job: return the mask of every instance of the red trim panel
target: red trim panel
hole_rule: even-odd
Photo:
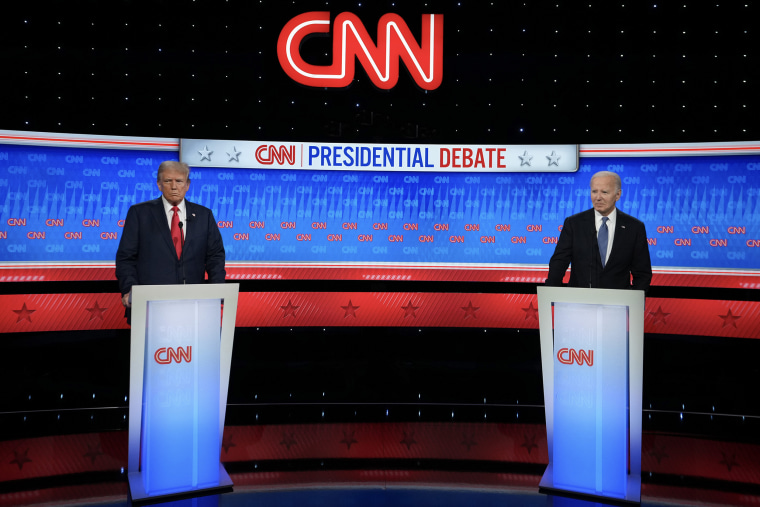
[[[227,463],[266,460],[374,458],[397,459],[433,459],[499,461],[534,464],[548,463],[545,425],[539,424],[472,423],[336,423],[225,427],[220,460]],[[0,441],[0,455],[7,457],[0,462],[0,477],[5,481],[97,471],[118,470],[127,464],[127,432],[112,432],[56,436]],[[685,436],[644,433],[642,444],[642,472],[706,478],[748,484],[760,484],[760,445],[710,440]],[[277,483],[279,477],[267,474],[241,474],[241,485],[260,485],[267,478]],[[364,480],[387,479],[382,471],[361,471]],[[14,494],[2,494],[0,498],[0,505],[12,505]],[[400,471],[392,478],[401,482],[412,477],[408,473]],[[663,495],[658,486],[648,486],[649,494]]]
[[[11,142],[32,142],[44,146],[52,143],[65,145],[69,143],[77,145],[84,144],[89,144],[98,145],[98,147],[108,147],[110,146],[122,148],[155,148],[163,150],[178,150],[180,146],[179,142],[141,141],[128,138],[121,140],[114,138],[99,138],[96,136],[79,138],[40,136],[18,135],[0,135],[0,141]]]
[[[549,268],[495,267],[421,267],[412,265],[406,266],[379,267],[366,265],[346,265],[334,266],[307,264],[270,265],[266,264],[241,264],[229,263],[226,267],[228,281],[272,279],[291,280],[349,280],[394,281],[497,282],[543,284]],[[84,281],[115,280],[114,265],[106,263],[80,264],[75,265],[50,263],[45,265],[25,265],[0,267],[0,282],[53,281]],[[754,272],[709,270],[670,270],[662,268],[654,268],[653,285],[662,286],[705,287],[755,289],[760,288],[760,276]],[[569,278],[569,272],[565,278],[566,283]]]
[[[240,294],[236,327],[441,327],[538,329],[538,307],[535,294],[517,294],[379,292],[246,292]],[[0,295],[0,333],[114,329],[127,329],[119,294],[74,294]],[[743,338],[760,338],[760,302],[647,298],[645,310],[645,333]]]

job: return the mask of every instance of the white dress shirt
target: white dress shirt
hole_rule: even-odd
[[[187,236],[187,226],[186,213],[185,200],[183,199],[177,206],[179,210],[178,213],[180,222],[182,222],[183,226],[181,230],[182,235],[185,240]],[[167,201],[165,197],[162,196],[161,198],[164,205],[165,212],[169,228],[171,231],[171,224],[174,213],[172,210],[173,205]]]
[[[609,220],[607,221],[608,233],[608,242],[606,255],[605,260],[605,267],[609,258],[613,243],[614,239],[617,210],[618,209],[614,208],[608,216],[607,216]],[[594,210],[595,216],[595,223],[598,239],[598,233],[600,228],[602,224],[602,215],[598,211]]]

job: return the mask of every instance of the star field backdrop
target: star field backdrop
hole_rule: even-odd
[[[0,66],[3,104],[0,129],[171,138],[341,142],[518,144],[531,143],[630,143],[755,141],[760,139],[758,88],[760,63],[757,1],[692,1],[427,1],[379,2],[247,0],[111,1],[21,2],[14,12],[4,12]],[[335,282],[286,280],[242,282],[251,309],[270,308],[265,327],[251,317],[236,333],[228,424],[290,424],[306,421],[452,421],[457,402],[456,420],[484,421],[480,403],[488,404],[488,421],[543,422],[541,378],[532,282],[511,284]],[[7,435],[37,435],[125,428],[129,340],[113,282],[3,283],[0,292],[13,298],[8,316],[13,325],[57,323],[38,309],[50,294],[75,294],[77,330],[8,333],[3,336],[3,358],[34,357],[34,362],[19,360],[0,368],[0,384],[20,387],[0,398]],[[655,305],[649,314],[645,364],[644,404],[666,414],[648,429],[700,432],[677,417],[679,411],[760,414],[759,402],[745,398],[740,386],[757,380],[757,332],[749,326],[750,289],[658,288],[651,291]],[[444,15],[443,82],[429,93],[417,87],[403,66],[398,84],[388,92],[375,88],[359,65],[353,83],[346,89],[305,88],[288,78],[278,63],[276,47],[281,28],[298,13],[323,10],[355,13],[374,38],[381,15],[398,12],[419,41],[422,13]],[[438,309],[440,315],[463,320],[464,327],[415,327],[420,293],[431,299],[461,291],[463,300]],[[349,319],[369,308],[359,297],[373,295],[392,306],[403,327],[351,328]],[[308,308],[295,297],[301,292],[315,293],[319,303],[339,311],[328,327],[289,328],[290,318]],[[330,36],[308,38],[301,52],[309,63],[325,66],[333,61]],[[677,311],[693,316],[693,332],[704,337],[667,335],[663,329]],[[57,409],[72,409],[61,422],[54,420]],[[668,297],[685,298],[674,311]],[[510,300],[511,313],[504,313],[503,297]],[[95,414],[82,408],[111,407]],[[74,310],[61,306],[61,314],[74,315]],[[468,298],[477,291],[485,302]],[[347,403],[366,403],[358,411]],[[716,327],[709,332],[701,319]]]
[[[107,3],[91,1],[22,4],[14,14],[5,13],[2,64],[4,109],[0,129],[192,138],[388,142],[411,141],[497,144],[737,141],[759,139],[757,86],[760,75],[760,34],[757,29],[758,5],[753,0],[696,2],[692,0],[659,2],[530,0],[506,2],[472,1],[357,1],[197,0],[142,2],[122,0]],[[277,61],[276,46],[280,30],[292,17],[308,11],[353,12],[375,38],[380,16],[393,11],[401,15],[419,41],[422,13],[444,14],[443,84],[429,93],[417,87],[403,66],[397,87],[385,92],[374,87],[360,66],[349,89],[309,89],[289,80]],[[325,66],[333,61],[331,38],[328,34],[307,39],[302,50],[306,62]]]

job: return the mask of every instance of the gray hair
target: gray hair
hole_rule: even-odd
[[[613,178],[618,191],[622,189],[622,184],[620,176],[617,173],[609,171],[599,171],[593,175],[590,181],[591,182],[598,177],[611,177]]]

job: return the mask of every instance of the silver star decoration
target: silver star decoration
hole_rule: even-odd
[[[521,163],[520,166],[526,165],[530,167],[531,165],[531,161],[533,157],[532,155],[528,155],[527,150],[525,150],[523,155],[519,155],[517,156],[521,159]]]
[[[207,145],[205,145],[203,150],[198,151],[198,152],[201,156],[200,162],[201,161],[205,160],[203,159],[209,159],[207,160],[211,161],[210,155],[214,152],[209,150],[208,149]]]
[[[233,148],[232,153],[227,152],[227,154],[229,158],[228,162],[234,161],[239,162],[238,156],[242,153],[237,151],[235,147],[233,145]]]
[[[553,149],[552,154],[546,157],[549,161],[548,167],[549,166],[555,165],[558,166],[558,162],[561,157],[561,155],[556,154],[556,153]]]

